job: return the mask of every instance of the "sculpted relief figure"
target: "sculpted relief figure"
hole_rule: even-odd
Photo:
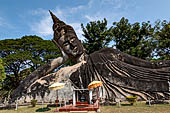
[[[95,80],[99,80],[103,82],[103,85],[101,89],[102,93],[102,97],[105,99],[116,98],[122,98],[128,96],[138,96],[141,100],[146,100],[149,98],[153,99],[158,98],[169,98],[170,93],[169,92],[170,65],[170,61],[155,61],[151,62],[137,58],[121,52],[112,48],[104,48],[89,55],[86,54],[83,46],[80,40],[78,40],[77,36],[73,28],[57,18],[52,12],[50,12],[53,22],[53,26],[54,36],[52,40],[55,44],[60,50],[62,54],[62,56],[55,59],[49,63],[40,67],[31,74],[27,76],[27,77],[22,83],[14,92],[12,96],[13,98],[18,97],[25,95],[35,95],[40,92],[49,92],[48,87],[50,84],[56,81],[60,82],[61,81],[69,81],[76,88],[87,88],[89,83]],[[69,59],[73,60],[77,63],[75,65],[61,68],[61,69],[54,73],[50,73]]]

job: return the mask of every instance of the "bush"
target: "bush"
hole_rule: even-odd
[[[128,96],[127,98],[126,96],[126,100],[132,105],[136,102],[137,97],[132,97]]]
[[[37,103],[37,100],[33,99],[32,101],[31,99],[31,103],[32,107],[35,107]]]

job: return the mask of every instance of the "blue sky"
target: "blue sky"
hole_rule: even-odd
[[[81,27],[81,23],[86,24],[91,21],[103,20],[105,17],[108,21],[108,26],[111,26],[114,21],[119,21],[121,17],[128,18],[131,23],[138,22],[151,21],[153,24],[157,19],[164,20],[170,20],[170,0],[0,0],[0,40],[4,39],[19,38],[26,35],[36,35],[41,37],[44,39],[52,40],[53,36],[52,25],[52,21],[50,16],[48,10],[50,10],[58,17],[62,20],[69,24],[73,26],[79,38],[79,39],[83,39],[82,34]]]

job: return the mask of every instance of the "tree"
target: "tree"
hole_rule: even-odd
[[[41,38],[37,36],[25,36],[20,39],[12,39],[0,40],[0,58],[2,58],[5,63],[5,71],[7,75],[7,76],[4,82],[7,86],[8,87],[14,89],[18,86],[21,80],[30,73],[36,69],[43,64],[48,62],[51,59],[55,58],[60,55],[58,50],[54,44],[50,41],[48,40],[44,40]],[[9,86],[6,84],[10,84]]]
[[[96,21],[88,23],[85,28],[82,23],[81,26],[84,33],[83,35],[85,38],[84,42],[83,43],[84,46],[87,51],[88,54],[93,53],[95,51],[100,50],[100,49],[108,46],[112,38],[112,36],[111,29],[108,29],[107,26],[107,20],[105,19],[101,21],[97,21],[96,23]]]
[[[150,59],[153,57],[152,54],[155,49],[155,43],[153,40],[154,27],[152,27],[149,21],[147,22],[143,22],[141,26],[140,23],[137,22],[133,24],[130,24],[128,20],[123,17],[124,18],[121,18],[120,22],[113,22],[112,31],[113,35],[113,39],[115,43],[114,46],[121,51],[131,55],[135,56],[139,58],[146,59]]]
[[[4,80],[6,77],[4,65],[4,63],[0,57],[0,93],[1,91],[2,92],[1,88],[2,90]],[[0,94],[0,100],[2,98],[3,94],[1,93]]]
[[[155,34],[155,37],[154,37],[157,43],[156,54],[157,52],[157,57],[162,60],[170,60],[170,22],[169,22],[165,20],[161,22],[159,19],[156,23],[156,26],[155,26],[157,30]]]
[[[1,58],[0,61],[0,89],[1,87],[1,82],[3,82],[3,81],[6,77],[4,66],[4,64]]]

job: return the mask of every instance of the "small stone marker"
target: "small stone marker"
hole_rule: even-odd
[[[120,101],[120,99],[119,98],[115,98],[116,104],[118,104],[119,108],[121,106]]]
[[[149,97],[148,102],[149,106],[151,106],[151,101]]]
[[[18,97],[16,101],[15,100],[16,106],[15,110],[18,110]]]

